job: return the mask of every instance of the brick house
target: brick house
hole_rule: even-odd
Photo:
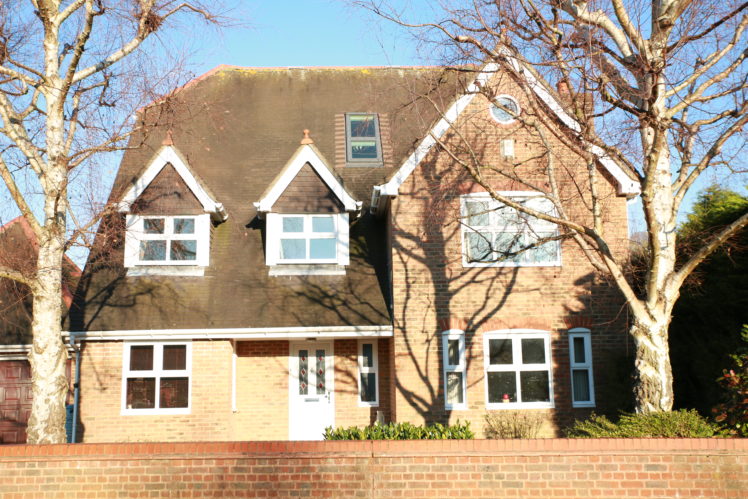
[[[376,421],[449,422],[468,419],[480,435],[486,411],[527,410],[545,415],[547,435],[593,408],[615,407],[620,398],[612,365],[626,356],[625,311],[620,297],[596,277],[572,242],[555,236],[559,229],[511,213],[486,197],[434,142],[436,136],[450,141],[449,124],[483,149],[480,153],[533,164],[537,143],[504,108],[522,113],[524,94],[513,79],[484,70],[473,83],[463,74],[436,68],[308,68],[252,69],[221,66],[141,112],[144,125],[124,157],[110,197],[120,214],[103,220],[65,327],[82,351],[80,413],[84,441],[317,439],[326,426],[368,425]],[[638,188],[621,167],[602,157],[597,168],[605,178],[604,209],[619,252],[627,250],[626,201]],[[572,206],[585,200],[576,177],[588,174],[580,157],[557,142],[555,154],[569,172],[562,185]],[[495,185],[539,209],[549,209],[543,198],[508,182]],[[494,85],[498,101],[493,102],[474,90],[477,85]],[[520,244],[531,248],[502,259],[500,252]],[[544,91],[550,105],[559,106],[552,91]],[[540,234],[551,238],[533,248]]]

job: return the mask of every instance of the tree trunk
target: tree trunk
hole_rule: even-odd
[[[36,282],[37,286],[33,293],[33,320],[32,324],[33,344],[29,357],[33,379],[33,397],[31,413],[27,429],[27,442],[31,444],[54,443],[66,443],[65,422],[65,404],[68,387],[65,368],[67,355],[61,334],[62,300],[61,286],[63,249],[61,238],[50,233],[47,227],[44,237],[40,241]]]
[[[668,343],[668,322],[646,324],[636,319],[631,327],[631,333],[635,341],[636,350],[635,363],[635,375],[634,392],[636,404],[636,413],[646,413],[664,411],[671,411],[673,403],[673,382]]]

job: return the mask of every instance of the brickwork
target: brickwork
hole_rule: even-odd
[[[460,222],[460,195],[484,191],[449,155],[434,149],[401,187],[399,196],[391,201],[392,268],[395,330],[394,357],[397,386],[394,403],[394,417],[400,421],[423,422],[469,420],[480,435],[486,410],[486,389],[483,334],[492,330],[535,329],[550,332],[554,408],[540,410],[546,416],[545,435],[558,434],[558,429],[587,414],[589,409],[572,409],[568,341],[568,328],[583,326],[591,329],[597,412],[613,411],[623,405],[626,392],[626,357],[633,352],[626,334],[625,304],[620,296],[596,275],[580,249],[572,240],[561,241],[561,266],[535,267],[468,267],[463,265],[462,226]],[[456,123],[461,136],[444,136],[453,153],[464,152],[469,143],[483,164],[511,170],[525,181],[549,189],[546,170],[549,156],[538,133],[519,124],[500,125],[490,116],[488,99],[477,95]],[[544,129],[544,138],[550,143],[560,199],[571,219],[589,220],[590,191],[586,163],[576,152],[564,145],[552,129]],[[467,410],[444,410],[441,332],[454,327],[466,331]],[[626,199],[616,195],[616,185],[598,168],[600,203],[605,222],[605,233],[616,256],[626,257],[628,239]],[[533,114],[522,92],[509,79],[497,75],[496,94],[511,94],[518,99],[526,117]],[[484,170],[484,179],[497,191],[533,191],[527,186]],[[513,138],[515,157],[513,168],[500,156],[499,143],[505,138]]]
[[[748,487],[748,439],[633,439],[629,440],[557,440],[350,442],[263,442],[146,444],[92,444],[0,447],[0,495],[5,499],[79,497],[313,497],[346,498],[420,497],[437,498],[460,497],[515,498],[519,497],[598,498],[625,497],[670,498],[675,497],[742,498]]]

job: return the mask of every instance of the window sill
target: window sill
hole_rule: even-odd
[[[528,403],[486,403],[486,410],[504,410],[527,409],[550,409],[554,408],[554,404],[542,402],[543,403],[533,402]]]
[[[365,408],[375,408],[379,407],[379,403],[377,402],[363,402],[359,401],[358,403],[358,407]]]
[[[127,277],[148,276],[184,276],[199,277],[204,276],[205,267],[197,266],[191,266],[154,265],[150,266],[140,266],[127,268]]]
[[[506,268],[519,268],[523,267],[530,268],[542,268],[544,267],[557,268],[562,266],[561,262],[543,263],[524,263],[502,262],[492,262],[488,263],[472,262],[463,262],[463,268],[485,268],[489,267]]]
[[[573,402],[572,405],[573,408],[595,408],[596,404],[593,402]]]
[[[344,266],[332,264],[282,264],[271,266],[268,271],[268,276],[293,276],[304,275],[302,276],[315,275],[329,276],[340,275],[345,275],[346,271]]]
[[[191,408],[176,408],[174,409],[124,409],[120,412],[122,416],[146,416],[161,415],[165,416],[174,415],[187,415],[191,414]]]

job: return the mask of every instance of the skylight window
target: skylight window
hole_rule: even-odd
[[[378,115],[372,114],[355,113],[346,115],[346,134],[347,156],[348,162],[353,163],[381,164],[382,160],[382,152],[379,126]]]

